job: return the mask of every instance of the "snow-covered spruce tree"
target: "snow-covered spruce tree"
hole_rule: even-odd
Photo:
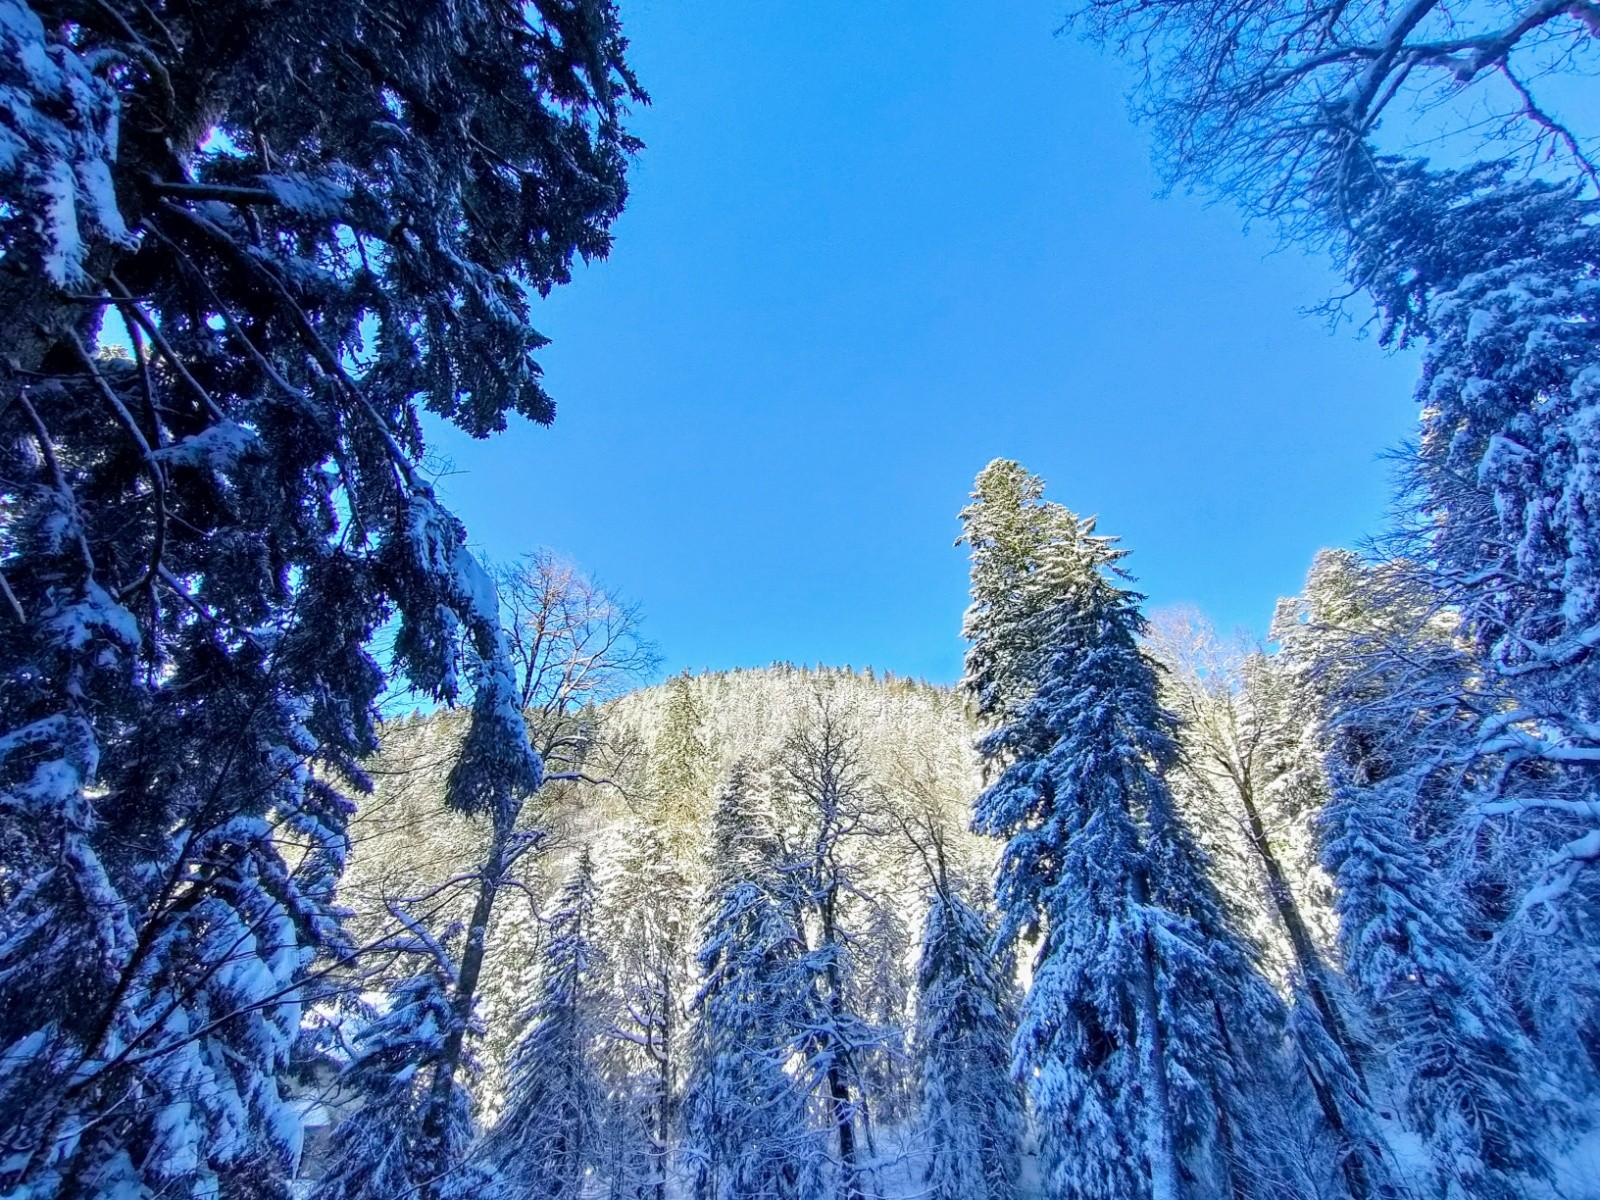
[[[528,1011],[526,1028],[513,1054],[506,1110],[486,1143],[484,1159],[493,1165],[496,1193],[513,1200],[579,1195],[587,1171],[595,1165],[606,1098],[599,1061],[606,1023],[597,983],[599,967],[593,936],[597,895],[589,853],[584,849],[549,918],[549,941],[544,951],[538,995]]]
[[[694,698],[686,676],[676,676],[665,685],[666,696],[660,732],[644,763],[638,789],[648,798],[623,817],[622,850],[607,878],[605,916],[614,993],[620,1002],[617,1056],[651,1077],[645,1113],[651,1140],[651,1191],[657,1200],[665,1200],[672,1148],[681,1131],[682,1082],[687,1067],[687,1007],[695,985],[695,913],[706,882],[692,866],[701,855],[701,816],[715,792],[712,756],[702,737],[705,715]]]
[[[385,948],[423,960],[420,971],[392,982],[381,999],[381,1010],[358,998],[344,998],[341,1027],[354,1030],[339,1082],[346,1095],[360,1098],[334,1130],[329,1171],[316,1186],[315,1200],[366,1200],[423,1193],[467,1197],[484,1185],[484,1177],[462,1165],[475,1133],[467,1082],[472,1062],[451,1073],[447,1115],[437,1132],[426,1118],[432,1109],[445,1048],[460,1019],[454,1000],[456,982],[450,955],[420,927],[415,925]]]
[[[1491,861],[1480,864],[1475,798],[1498,774],[1473,754],[1482,706],[1494,703],[1475,689],[1474,667],[1424,582],[1399,566],[1368,566],[1346,551],[1320,554],[1298,606],[1284,610],[1274,628],[1284,656],[1308,681],[1308,693],[1321,705],[1333,795],[1319,822],[1324,861],[1335,881],[1344,964],[1350,987],[1363,1003],[1405,1123],[1424,1137],[1439,1195],[1509,1197],[1522,1193],[1526,1176],[1542,1174],[1562,1123],[1561,1101],[1548,1090],[1546,1067],[1494,976],[1493,934],[1515,892]],[[1502,763],[1498,772],[1537,786],[1538,779]]]
[[[627,1089],[638,1097],[642,1127],[649,1137],[648,1177],[655,1200],[665,1200],[673,1142],[677,1135],[687,1013],[683,1009],[693,984],[693,921],[697,894],[685,868],[697,849],[689,838],[693,827],[675,825],[651,803],[629,813],[620,830],[625,846],[606,876],[603,922],[611,989],[617,1000],[617,1028],[610,1060],[613,1077],[634,1080]]]
[[[1523,179],[1500,162],[1454,171],[1432,171],[1423,163],[1380,160],[1371,173],[1352,238],[1351,277],[1373,295],[1383,315],[1386,341],[1423,345],[1421,438],[1409,462],[1410,497],[1419,506],[1407,551],[1436,575],[1432,585],[1458,610],[1478,656],[1512,702],[1482,723],[1479,751],[1509,763],[1544,762],[1573,776],[1577,794],[1504,797],[1501,815],[1542,811],[1545,820],[1523,823],[1523,835],[1549,837],[1543,876],[1529,881],[1536,900],[1548,903],[1569,892],[1583,865],[1600,861],[1600,778],[1594,770],[1600,736],[1600,531],[1592,517],[1600,498],[1600,205],[1578,185]],[[1590,886],[1571,898],[1577,920],[1593,923],[1600,887]]]
[[[860,1090],[867,1136],[871,1138],[873,1128],[904,1127],[916,1112],[916,1082],[912,1067],[909,1041],[914,1023],[915,961],[905,950],[915,942],[911,887],[903,887],[859,900],[847,935],[854,965],[845,1004],[871,1034],[869,1043],[855,1048],[851,1056]]]
[[[1019,1177],[1024,1117],[1022,1094],[1011,1073],[1011,1041],[1018,1022],[1010,958],[994,955],[992,930],[982,914],[960,895],[939,854],[932,866],[936,875],[927,908],[917,971],[916,1013],[912,1044],[920,1100],[919,1131],[928,1160],[924,1180],[929,1200],[1016,1200]]]
[[[776,834],[761,807],[747,763],[737,761],[720,796],[715,816],[713,848],[714,877],[699,958],[705,981],[694,1003],[691,1071],[685,1099],[685,1158],[692,1168],[698,1200],[786,1200],[815,1195],[825,1169],[825,1136],[812,1117],[809,1081],[788,1070],[812,1003],[814,985],[802,923]]]
[[[444,702],[471,691],[475,717],[449,791],[452,805],[480,812],[540,782],[512,690],[491,587],[418,469],[422,407],[479,436],[500,429],[508,412],[548,421],[527,297],[566,280],[573,256],[602,254],[625,194],[623,104],[635,95],[610,3],[246,3],[2,3],[0,13],[0,456],[8,501],[3,538],[0,748],[0,1189],[32,1197],[272,1189],[290,1167],[298,1134],[277,1083],[322,956],[344,956],[332,894],[343,862],[347,805],[318,766],[359,783],[384,673],[366,649],[375,628],[397,619],[396,670]]]
[[[1157,669],[1140,648],[1138,597],[1114,581],[1120,551],[1063,507],[1042,501],[1043,483],[1013,462],[998,459],[978,475],[973,502],[963,512],[964,540],[972,549],[972,601],[963,630],[971,643],[964,686],[990,730],[979,740],[979,753],[1000,772],[976,803],[975,827],[1006,840],[996,887],[1006,942],[1038,930],[1033,980],[1021,1006],[1014,1067],[1029,1086],[1045,1154],[1045,1193],[1060,1200],[1269,1194],[1284,1183],[1293,1147],[1271,1146],[1258,1132],[1256,1113],[1283,1103],[1281,1008],[1224,911],[1201,854],[1173,807],[1162,773],[1174,758],[1174,718],[1159,704]]]

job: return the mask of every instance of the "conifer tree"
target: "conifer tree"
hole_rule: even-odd
[[[810,1116],[810,1088],[786,1069],[804,1024],[797,1019],[809,1005],[814,985],[798,908],[793,902],[778,841],[759,809],[747,764],[735,763],[714,815],[714,877],[699,958],[705,981],[695,1002],[692,1070],[686,1097],[687,1157],[693,1165],[696,1195],[702,1200],[788,1200],[813,1194],[823,1173],[823,1141]]]
[[[1420,440],[1408,464],[1409,497],[1418,505],[1403,548],[1432,574],[1431,586],[1457,609],[1476,656],[1508,703],[1482,715],[1477,752],[1514,765],[1533,764],[1560,778],[1534,792],[1495,797],[1497,814],[1518,816],[1522,838],[1543,838],[1546,861],[1526,886],[1545,907],[1569,895],[1575,921],[1589,925],[1600,911],[1600,885],[1588,881],[1572,892],[1585,867],[1600,862],[1600,827],[1593,801],[1600,790],[1592,765],[1600,745],[1600,668],[1591,650],[1600,622],[1600,535],[1588,514],[1600,503],[1600,480],[1594,469],[1600,436],[1593,414],[1600,397],[1600,204],[1577,183],[1518,178],[1500,161],[1447,172],[1419,163],[1380,159],[1370,178],[1354,228],[1350,272],[1379,305],[1386,341],[1425,347],[1417,396],[1423,415]]]
[[[397,627],[393,671],[439,702],[470,702],[474,718],[448,792],[455,808],[481,814],[537,787],[542,773],[518,710],[493,587],[419,469],[424,408],[477,437],[503,429],[508,413],[549,421],[528,297],[567,280],[574,257],[603,254],[625,195],[625,104],[638,97],[610,3],[310,3],[2,2],[0,19],[0,472],[7,484],[0,652],[0,845],[0,1191],[27,1197],[175,1194],[275,1186],[292,1166],[298,1125],[279,1087],[311,983],[348,957],[334,892],[344,861],[349,805],[330,780],[361,785],[386,671],[367,649],[378,627]],[[443,1072],[434,1138],[448,1134],[451,1083]]]
[[[370,1200],[423,1193],[467,1197],[483,1182],[482,1176],[464,1162],[475,1132],[466,1080],[468,1072],[452,1072],[446,1121],[433,1128],[424,1118],[432,1107],[446,1042],[457,1021],[448,956],[418,930],[416,946],[427,960],[423,970],[396,982],[386,992],[383,1011],[346,1013],[345,1026],[355,1026],[350,1059],[341,1074],[341,1084],[361,1100],[335,1129],[330,1156],[332,1168],[318,1184],[314,1200]]]
[[[1174,809],[1162,774],[1174,756],[1174,719],[1159,704],[1156,669],[1137,643],[1143,624],[1136,595],[1115,583],[1120,552],[1088,522],[1042,499],[1042,482],[1015,463],[998,459],[979,474],[972,504],[963,512],[964,540],[972,549],[972,595],[964,631],[971,644],[964,685],[990,729],[979,741],[979,753],[1000,772],[976,803],[975,826],[1006,840],[996,889],[1007,940],[1037,928],[1040,939],[1016,1041],[1016,1070],[1029,1084],[1045,1150],[1047,1194],[1067,1200],[1139,1197],[1166,1200],[1223,1189],[1244,1195],[1269,1193],[1282,1172],[1263,1139],[1251,1136],[1254,1109],[1283,1101],[1275,1062],[1281,1040],[1275,999],[1256,970],[1251,950],[1236,934],[1209,879],[1203,857]]]
[[[919,1125],[929,1159],[924,1178],[929,1200],[1015,1200],[1019,1179],[1024,1116],[1021,1092],[1011,1073],[1011,1040],[1018,1018],[1009,958],[994,955],[992,933],[982,914],[959,895],[948,878],[937,879],[928,903],[917,970],[916,1020],[912,1043],[920,1096]]]
[[[916,1084],[910,1051],[910,1039],[914,1023],[915,963],[905,950],[916,941],[910,921],[909,888],[896,889],[857,907],[866,909],[848,931],[854,966],[846,1005],[870,1033],[870,1043],[856,1048],[851,1055],[861,1094],[864,1131],[868,1139],[873,1139],[873,1127],[898,1127],[913,1119],[916,1111]]]
[[[605,922],[612,989],[618,1000],[617,1071],[639,1073],[641,1119],[649,1137],[651,1189],[657,1200],[665,1198],[673,1139],[678,1134],[682,1068],[685,1054],[686,994],[692,986],[694,964],[692,939],[695,892],[683,864],[692,860],[696,847],[686,844],[694,827],[673,824],[670,815],[653,809],[631,816],[624,828],[625,847],[607,876]]]
[[[512,1056],[507,1106],[489,1141],[486,1156],[494,1165],[498,1189],[512,1200],[578,1195],[587,1169],[596,1164],[607,1099],[599,1065],[605,1028],[598,986],[598,949],[593,942],[597,895],[590,856],[584,849],[549,918],[549,940],[543,952],[538,993],[528,1011],[525,1030]]]
[[[1407,1124],[1424,1137],[1440,1194],[1509,1197],[1522,1191],[1525,1177],[1545,1174],[1547,1136],[1562,1125],[1562,1103],[1544,1087],[1545,1066],[1493,977],[1493,959],[1468,928],[1494,928],[1495,914],[1482,908],[1483,888],[1464,867],[1474,794],[1483,785],[1474,765],[1471,667],[1460,646],[1428,619],[1435,609],[1403,570],[1368,567],[1349,553],[1325,553],[1316,561],[1297,621],[1279,620],[1286,655],[1310,678],[1325,713],[1332,800],[1319,821],[1324,861],[1335,880],[1344,966],[1383,1047],[1386,1072]]]

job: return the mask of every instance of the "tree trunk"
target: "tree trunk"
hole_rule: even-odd
[[[507,801],[496,805],[494,832],[489,854],[478,880],[478,889],[464,947],[452,1004],[456,1020],[445,1039],[435,1069],[427,1112],[422,1123],[423,1143],[434,1147],[446,1172],[455,1164],[443,1164],[451,1098],[465,1048],[465,1040],[486,955],[489,924],[495,899],[505,876],[507,851],[514,828],[517,806]],[[434,1200],[446,1175],[442,1173],[429,1180],[420,1191],[421,1200]]]
[[[1365,1096],[1367,1084],[1364,1064],[1344,1016],[1328,987],[1328,966],[1311,935],[1280,862],[1272,848],[1256,804],[1249,778],[1229,769],[1246,817],[1249,839],[1259,857],[1268,883],[1268,894],[1285,929],[1307,993],[1333,1042],[1344,1056],[1362,1093],[1361,1104],[1370,1108]],[[1373,1193],[1367,1160],[1376,1150],[1349,1128],[1334,1086],[1313,1061],[1302,1055],[1318,1106],[1342,1147],[1341,1168],[1354,1200],[1364,1200]]]
[[[661,1043],[657,1052],[658,1090],[655,1137],[656,1141],[656,1176],[651,1189],[656,1200],[666,1200],[670,1137],[672,1132],[672,1103],[674,1083],[672,1071],[672,1043],[674,1032],[672,1017],[673,998],[672,994],[669,963],[671,959],[669,952],[664,951],[658,975],[661,1010]]]
[[[1327,988],[1328,968],[1312,937],[1288,883],[1286,874],[1272,849],[1253,797],[1253,789],[1248,780],[1235,775],[1234,784],[1247,820],[1249,839],[1259,857],[1268,882],[1268,894],[1288,936],[1292,951],[1309,995],[1333,1040],[1347,1059],[1358,1080],[1365,1086],[1364,1064],[1344,1016]]]
[[[840,1200],[863,1200],[858,1170],[853,1108],[840,1060],[843,1052],[835,1034],[829,1038],[836,1043],[829,1048],[830,1056],[826,1079],[832,1114],[836,1129],[840,1167]],[[822,946],[837,948],[841,944],[836,922],[837,876],[831,878],[820,906]],[[826,1001],[834,1031],[841,1025],[844,1014],[842,989],[837,960],[831,957],[825,973]]]
[[[859,1180],[853,1113],[848,1087],[836,1059],[828,1066],[827,1081],[837,1134],[841,1176],[840,1181],[840,1195],[843,1200],[864,1200]]]

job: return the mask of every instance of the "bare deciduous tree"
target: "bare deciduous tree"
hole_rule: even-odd
[[[504,627],[522,704],[538,749],[557,770],[569,765],[578,746],[570,719],[574,714],[616,696],[645,680],[661,662],[657,648],[641,635],[641,606],[616,594],[549,550],[538,550],[492,570],[499,593]]]
[[[540,551],[493,570],[516,692],[532,743],[549,766],[541,792],[574,782],[592,736],[592,708],[646,678],[659,660],[654,647],[642,638],[640,607],[619,598],[550,552]],[[524,889],[521,865],[546,843],[545,830],[527,827],[526,808],[533,794],[507,790],[490,811],[490,828],[476,864],[419,896],[385,898],[391,913],[412,925],[458,921],[439,941],[455,955],[448,976],[453,1021],[433,1064],[429,1098],[419,1117],[425,1136],[441,1140],[466,1054],[483,971],[491,951],[489,936],[497,899],[507,889]]]
[[[1399,153],[1517,159],[1527,169],[1582,175],[1595,188],[1600,137],[1591,96],[1586,102],[1579,81],[1600,69],[1600,5],[1591,0],[1505,0],[1473,3],[1421,0],[1079,0],[1073,15],[1097,39],[1134,58],[1142,73],[1135,108],[1157,129],[1164,164],[1174,178],[1231,193],[1256,212],[1296,221],[1318,206],[1336,220],[1347,207],[1347,188],[1364,183],[1364,162],[1376,147]]]

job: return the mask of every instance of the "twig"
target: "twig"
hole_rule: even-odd
[[[216,420],[225,420],[226,416],[204,387],[198,383],[155,325],[143,311],[130,292],[113,273],[108,273],[108,282],[120,299],[119,310],[142,328],[178,376],[185,382]]]
[[[5,577],[3,572],[0,572],[0,589],[11,608],[19,623],[26,624],[26,619],[25,613],[20,603]]]
[[[17,391],[17,400],[30,421],[42,455],[58,490],[76,512],[77,501],[61,469],[47,428],[27,396],[26,387],[19,384]],[[75,520],[76,539],[80,548],[89,577],[93,579],[96,569],[92,553],[85,536]]]
[[[155,511],[155,527],[148,566],[142,579],[116,591],[118,601],[152,584],[160,568],[166,539],[166,479],[149,443],[133,418],[97,367],[76,333],[69,330],[66,335],[69,343],[88,371],[98,390],[131,435],[141,451],[152,486]]]
[[[1499,72],[1515,90],[1524,105],[1524,114],[1537,125],[1566,146],[1580,170],[1588,179],[1592,187],[1600,194],[1600,174],[1579,144],[1575,136],[1568,127],[1541,108],[1525,85],[1513,72],[1508,61],[1498,63]]]

